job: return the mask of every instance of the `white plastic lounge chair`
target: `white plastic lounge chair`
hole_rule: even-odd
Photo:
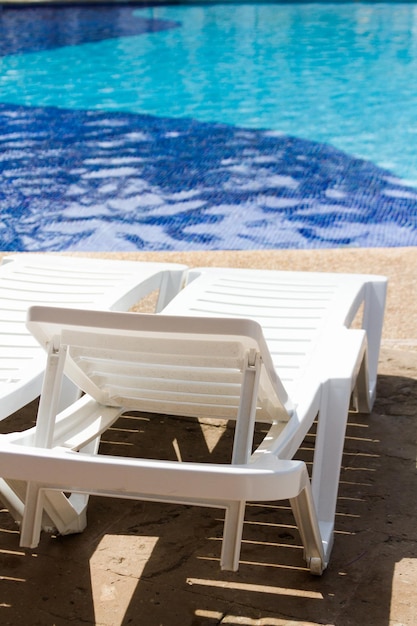
[[[312,573],[320,574],[327,565],[332,545],[336,499],[347,414],[353,391],[357,406],[369,410],[374,394],[374,372],[368,368],[366,330],[348,328],[361,304],[364,308],[363,317],[371,338],[370,363],[377,361],[387,281],[380,277],[207,269],[192,273],[193,281],[158,316],[68,311],[37,307],[29,311],[28,326],[40,343],[49,349],[49,361],[36,428],[27,433],[4,436],[0,443],[0,471],[12,488],[31,480],[23,497],[25,504],[21,533],[22,546],[37,546],[43,511],[62,533],[81,514],[64,492],[85,493],[223,507],[226,511],[221,568],[234,570],[238,568],[245,502],[290,499],[305,549],[305,558]],[[223,417],[237,420],[231,465],[167,462],[96,455],[90,445],[126,409],[182,415]],[[56,418],[56,399],[63,371],[88,395]],[[317,414],[319,418],[311,486],[305,463],[292,459]],[[260,446],[252,452],[254,419],[271,422],[270,430]],[[261,321],[244,319],[245,312]],[[187,314],[173,317],[167,312]]]
[[[7,417],[39,396],[46,359],[45,354],[25,326],[27,308],[37,304],[81,308],[119,310],[125,311],[153,290],[159,290],[158,311],[181,289],[185,266],[161,263],[143,263],[83,258],[73,256],[22,254],[6,257],[0,267],[0,419]],[[63,404],[70,400],[63,398]]]

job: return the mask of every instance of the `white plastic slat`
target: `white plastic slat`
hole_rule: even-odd
[[[147,355],[146,362],[142,361],[139,364],[134,361],[128,362],[124,360],[117,360],[116,366],[103,359],[83,359],[83,362],[78,361],[79,367],[91,377],[110,376],[123,377],[128,378],[136,376],[144,378],[168,381],[185,380],[192,382],[218,382],[220,374],[223,382],[231,385],[240,383],[241,379],[241,372],[236,369],[215,366],[212,362],[209,367],[193,367],[193,363],[188,361],[183,365],[179,364],[177,359],[163,359],[167,362],[162,363],[153,355]],[[150,356],[153,356],[154,362],[151,362]]]
[[[8,334],[2,333],[0,336],[0,354],[2,358],[7,353],[7,349],[12,348],[19,352],[22,349],[27,349],[29,354],[33,354],[33,349],[39,350],[39,346],[36,341],[34,341],[32,337],[28,336],[23,333],[12,333]]]
[[[212,302],[199,300],[193,302],[187,309],[187,315],[215,315],[219,317],[223,317],[227,316],[232,317],[250,318],[258,320],[262,320],[275,319],[285,321],[289,323],[293,320],[299,320],[315,326],[323,320],[328,311],[326,308],[311,308],[299,306],[295,306],[286,308],[274,307],[269,308],[261,307],[257,308],[242,304],[236,304],[233,300],[229,299],[227,303]]]

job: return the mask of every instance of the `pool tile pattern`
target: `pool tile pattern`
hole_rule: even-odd
[[[0,104],[0,250],[17,250],[202,250],[233,249],[417,246],[417,191],[386,171],[367,161],[354,158],[328,145],[282,135],[266,130],[249,130],[222,124],[208,124],[189,119],[173,119],[134,114],[68,110]]]
[[[57,6],[16,7],[0,5],[0,56],[42,51],[67,46],[72,46],[101,41],[107,39],[139,35],[144,33],[155,32],[177,27],[178,23],[170,20],[154,19],[148,19],[135,15],[132,6],[121,6],[116,7],[109,5],[101,5],[98,10],[96,6]]]
[[[188,250],[398,246],[417,246],[417,190],[383,169],[327,145],[266,130],[250,130],[224,124],[129,113],[33,107],[0,102],[0,250],[60,251],[65,250]],[[181,25],[175,21],[139,16],[132,5],[55,6],[17,7],[0,5],[0,56],[24,54],[176,28]]]

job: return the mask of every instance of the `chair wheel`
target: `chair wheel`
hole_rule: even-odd
[[[316,575],[321,576],[325,568],[325,566],[321,558],[317,557],[314,557],[310,559],[309,564],[310,573],[314,575]]]

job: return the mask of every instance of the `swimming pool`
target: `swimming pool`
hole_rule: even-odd
[[[302,248],[353,246],[404,246],[417,244],[417,86],[417,7],[413,4],[267,4],[184,5],[139,7],[134,5],[15,8],[4,7],[0,14],[0,207],[3,219],[0,228],[0,250],[152,250]]]

